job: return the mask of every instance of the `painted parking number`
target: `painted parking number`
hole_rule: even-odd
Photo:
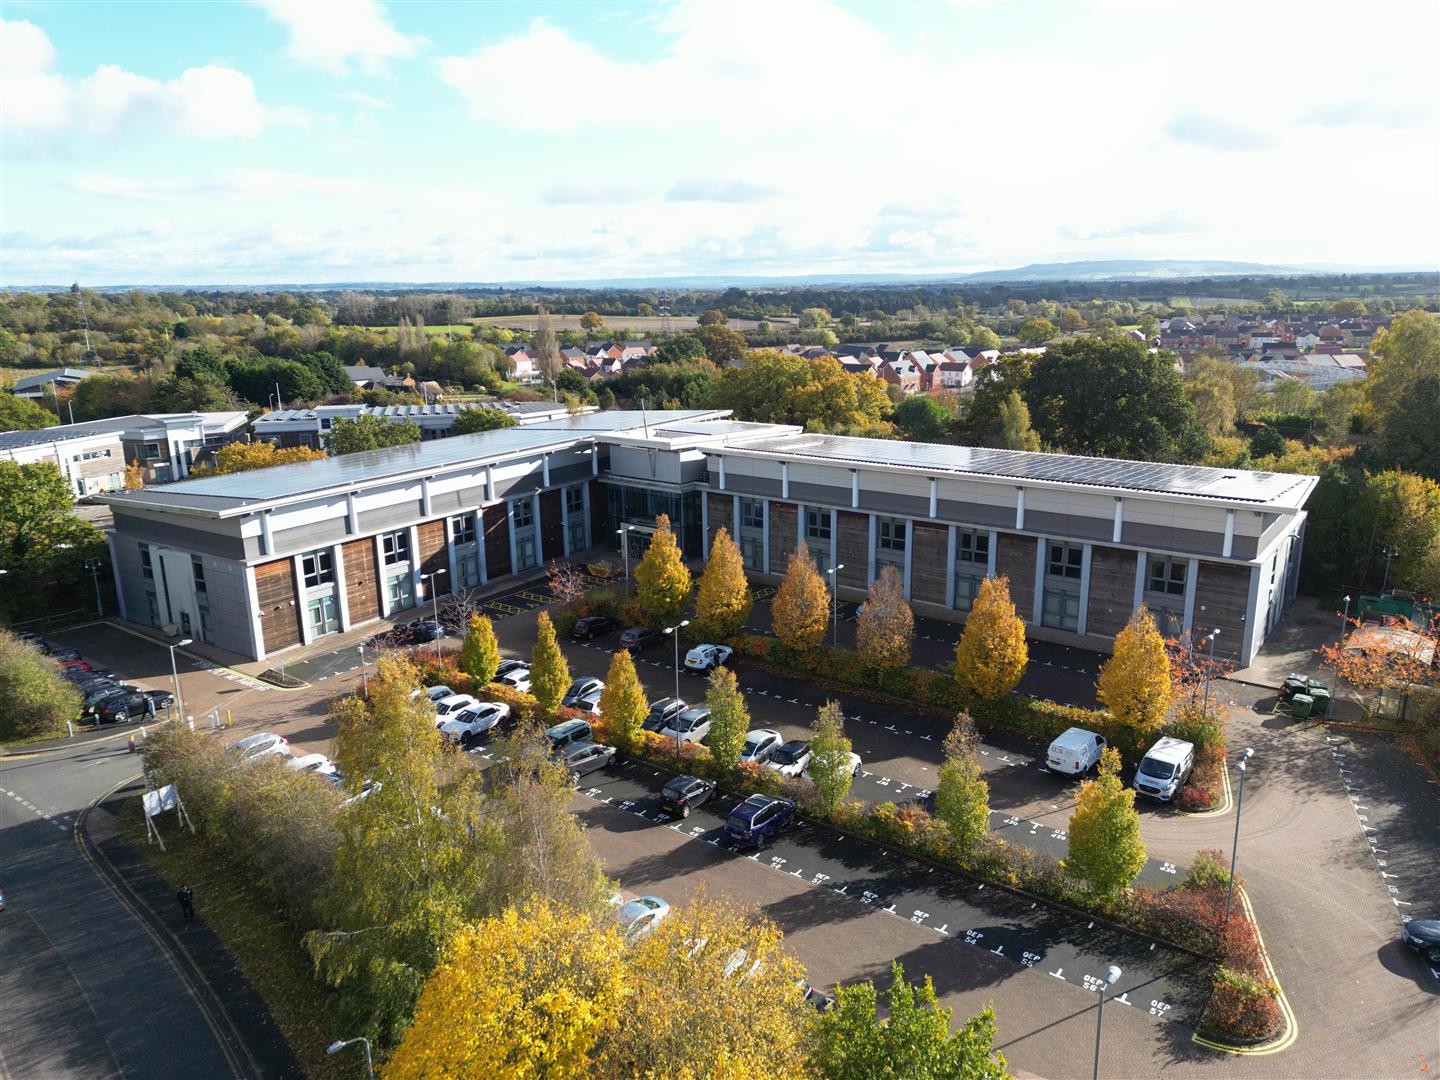
[[[860,898],[861,902],[867,904],[873,904],[879,899],[878,894],[870,891],[864,891]]]
[[[812,884],[817,885],[818,886],[831,879],[830,875],[822,873],[815,873],[812,878]]]
[[[930,917],[929,913],[921,910],[916,909],[911,917],[911,921],[917,924],[922,923]]]
[[[773,868],[778,869],[788,861],[784,858],[776,856],[772,856],[770,862]]]
[[[1062,841],[1067,839],[1067,832],[1064,830],[1053,830],[1051,834],[1052,839]]]
[[[1177,874],[1177,869],[1174,863],[1165,862],[1160,866],[1160,871],[1171,874]]]
[[[1151,1000],[1149,1008],[1150,1015],[1162,1016],[1171,1009],[1171,1005],[1163,1000]]]
[[[1039,954],[1027,951],[1023,951],[1021,958],[1021,962],[1023,966],[1032,967],[1037,963],[1040,958]]]
[[[983,937],[983,933],[976,930],[967,930],[965,933],[965,941],[969,944],[977,944]]]

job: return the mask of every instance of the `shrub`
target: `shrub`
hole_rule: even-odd
[[[581,615],[579,611],[568,609],[558,609],[553,616],[553,626],[558,636],[566,638],[570,637]]]
[[[580,599],[579,604],[579,613],[584,616],[602,615],[617,619],[620,617],[621,597],[614,589],[606,588],[593,591]]]
[[[1261,1040],[1273,1034],[1280,1025],[1281,1015],[1273,984],[1263,982],[1249,975],[1222,967],[1215,972],[1212,995],[1205,1017],[1205,1027],[1221,1036],[1245,1040]]]
[[[1178,809],[1189,812],[1201,811],[1212,807],[1212,799],[1208,791],[1186,783],[1175,796],[1175,805]]]
[[[1221,851],[1209,849],[1196,852],[1184,884],[1193,887],[1211,887],[1228,888],[1230,876]]]
[[[80,693],[59,675],[53,663],[14,634],[0,630],[0,700],[4,706],[0,711],[0,738],[14,738],[64,734],[66,722],[78,719],[82,702]]]

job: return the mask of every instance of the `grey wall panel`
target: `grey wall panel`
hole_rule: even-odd
[[[941,519],[959,524],[1013,528],[1015,520],[1015,509],[1008,507],[974,502],[948,500],[941,498],[938,502],[938,515]]]
[[[245,582],[245,568],[242,564],[229,560],[207,558],[203,559],[206,583],[206,619],[213,645],[247,656],[253,656],[253,643],[250,626],[248,592]]]
[[[1126,544],[1156,550],[1218,555],[1223,552],[1223,534],[1125,521],[1121,540]],[[1031,522],[1027,513],[1027,526]]]
[[[275,555],[285,555],[306,551],[321,546],[328,546],[347,537],[346,519],[342,516],[326,519],[298,527],[276,531],[272,535]]]
[[[865,487],[862,482],[860,498],[861,508],[887,515],[929,519],[929,502],[927,498],[880,491]],[[849,501],[847,492],[846,505]]]
[[[851,491],[849,487],[841,488],[832,486],[792,481],[789,487],[791,499],[809,505],[813,505],[844,508],[851,505]]]
[[[779,497],[782,490],[781,481],[777,478],[740,475],[727,475],[725,492],[773,497]],[[719,490],[718,473],[712,475],[712,489]]]
[[[239,522],[234,523],[236,533],[229,536],[192,528],[178,523],[172,518],[152,518],[133,515],[116,515],[114,521],[117,539],[124,537],[189,551],[233,558],[244,558],[246,547],[238,534]]]
[[[558,467],[552,465],[550,472],[551,486],[556,487],[590,480],[592,473],[588,458],[583,461]]]
[[[1258,551],[1258,538],[1236,535],[1233,539],[1231,557],[1238,559],[1254,559]]]
[[[363,511],[358,514],[359,535],[387,531],[415,522],[421,518],[419,500],[406,499],[395,504]]]
[[[1048,536],[1109,541],[1113,535],[1113,521],[1084,516],[1043,511],[1027,511],[1025,518],[1025,531],[1035,531]]]
[[[431,495],[431,510],[433,515],[457,513],[462,510],[471,508],[469,504],[465,503],[462,498],[462,492],[455,491]]]
[[[497,474],[494,485],[497,499],[504,498],[513,498],[537,492],[542,489],[543,473],[542,466],[537,462],[532,470],[525,473],[503,477]]]

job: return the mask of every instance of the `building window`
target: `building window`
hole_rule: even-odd
[[[956,556],[958,563],[981,564],[988,566],[990,539],[989,533],[964,530],[957,530]]]
[[[454,544],[467,544],[476,542],[476,523],[474,514],[467,514],[450,518],[451,537]]]
[[[586,522],[583,514],[577,516],[573,514],[568,520],[567,532],[568,553],[572,554],[583,550],[586,546]]]
[[[521,529],[532,528],[534,524],[533,507],[530,499],[526,498],[509,503],[514,526],[517,530]]]
[[[1073,631],[1078,630],[1079,604],[1079,595],[1058,589],[1046,588],[1043,598],[1042,624],[1049,627]]]
[[[140,456],[142,460],[153,461],[159,459],[161,455],[159,444],[153,443],[145,443],[140,446]]]
[[[809,539],[829,541],[831,537],[831,515],[829,510],[806,508],[805,515],[805,537]]]
[[[478,587],[480,583],[480,570],[478,553],[473,553],[469,555],[457,556],[456,565],[459,586],[461,590]]]
[[[142,543],[138,545],[142,571],[142,577],[147,580],[154,580],[154,575],[153,566],[150,548],[148,544]]]
[[[111,457],[111,450],[107,448],[102,450],[94,450],[85,452],[77,456],[76,460],[81,461],[87,461]]]
[[[334,582],[333,554],[330,549],[319,549],[302,555],[301,564],[304,587],[308,589]]]
[[[1166,638],[1177,638],[1183,633],[1183,611],[1176,609],[1157,606],[1150,609],[1157,628],[1161,635]]]
[[[413,582],[409,573],[401,573],[388,578],[386,584],[387,614],[415,607]]]
[[[1053,576],[1075,579],[1081,578],[1083,560],[1083,545],[1058,542],[1051,542],[1048,546],[1048,573]]]
[[[905,550],[906,542],[907,524],[904,520],[889,518],[879,518],[878,523],[877,542],[880,549],[902,554]]]
[[[762,501],[741,499],[741,527],[750,529],[763,530],[765,526],[765,505]]]
[[[1185,595],[1188,565],[1187,560],[1154,556],[1148,558],[1147,589],[1152,592],[1174,595]]]
[[[409,530],[399,530],[383,535],[382,540],[383,563],[388,566],[408,562],[410,558]]]
[[[572,516],[585,514],[585,494],[583,485],[574,485],[565,490],[565,502],[566,512]]]
[[[956,573],[955,578],[955,586],[953,602],[954,608],[961,611],[966,611],[970,610],[978,594],[983,577],[972,573]]]
[[[158,628],[160,624],[159,609],[156,593],[147,590],[146,595],[147,612],[148,622],[153,626]]]
[[[537,564],[536,543],[533,534],[524,537],[516,536],[516,553],[517,571],[534,568]]]
[[[307,605],[312,636],[317,637],[339,631],[338,612],[334,596],[326,595],[310,600]]]
[[[752,572],[766,573],[765,558],[765,546],[763,538],[750,536],[742,537],[741,545],[742,557],[745,569]]]
[[[192,568],[194,583],[194,591],[198,594],[205,594],[207,591],[203,562],[199,555],[192,555]]]

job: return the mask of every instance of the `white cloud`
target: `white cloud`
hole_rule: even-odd
[[[671,188],[665,198],[672,202],[714,202],[738,204],[764,202],[779,194],[781,189],[772,184],[743,179],[705,176],[679,179]]]
[[[383,5],[370,0],[250,0],[274,20],[284,25],[290,34],[285,53],[297,63],[337,75],[349,74],[353,62],[363,71],[375,74],[384,70],[387,61],[412,58],[428,42],[422,37],[403,34],[394,27]]]
[[[1275,133],[1261,130],[1247,123],[1186,106],[1178,112],[1165,129],[1165,134],[1179,142],[1192,144],[1212,150],[1242,152],[1274,149],[1279,140]]]
[[[391,107],[391,103],[387,100],[359,91],[348,91],[338,95],[343,99],[359,105],[367,109],[378,111],[388,111]]]
[[[272,122],[302,123],[305,115],[295,109],[268,110],[258,102],[251,78],[233,68],[211,65],[186,69],[176,78],[163,81],[130,72],[112,64],[100,65],[92,75],[77,80],[53,72],[57,54],[44,31],[29,22],[0,20],[0,52],[4,66],[0,74],[0,118],[7,140],[26,145],[50,144],[71,136],[128,138],[161,135],[176,135],[201,138],[254,137]]]

